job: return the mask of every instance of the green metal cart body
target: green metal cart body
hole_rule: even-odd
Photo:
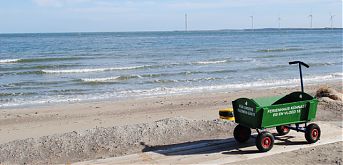
[[[245,98],[240,98],[232,102],[233,108],[234,110],[235,122],[246,127],[254,129],[262,129],[284,125],[301,123],[305,123],[311,121],[315,119],[316,115],[318,100],[306,93],[300,92],[294,92],[284,96],[278,96],[262,98],[251,99]]]
[[[301,84],[301,92],[293,92],[285,96],[278,96],[252,99],[246,98],[240,98],[232,102],[233,110],[233,114],[236,123],[238,123],[234,130],[234,138],[241,143],[246,142],[251,137],[251,129],[256,129],[258,134],[256,137],[256,145],[260,152],[267,152],[273,147],[274,141],[274,135],[264,129],[267,128],[276,127],[279,136],[288,134],[290,130],[294,130],[298,132],[305,132],[305,137],[308,143],[316,143],[320,138],[321,133],[320,128],[317,124],[313,123],[307,125],[307,123],[315,119],[316,115],[318,100],[310,95],[304,92],[301,66],[310,67],[302,61],[293,61],[288,64],[298,64],[299,68]],[[230,118],[229,113],[220,113],[218,114],[223,115],[227,114]],[[299,126],[303,124],[305,126]],[[295,127],[291,126],[295,124]]]

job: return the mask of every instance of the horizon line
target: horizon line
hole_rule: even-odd
[[[332,27],[334,28],[328,27],[318,27],[314,28],[306,27],[283,28],[271,27],[273,28],[257,28],[253,29],[249,28],[239,29],[240,28],[234,29],[208,29],[190,30],[188,29],[187,31],[183,30],[152,30],[132,31],[76,31],[56,32],[0,32],[0,34],[53,34],[72,33],[135,33],[154,32],[192,32],[211,31],[250,31],[255,30],[253,31],[264,30],[334,30],[343,29],[343,27]]]

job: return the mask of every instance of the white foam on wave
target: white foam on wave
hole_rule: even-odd
[[[21,60],[22,59],[2,59],[4,60],[0,60],[0,64],[7,63],[15,63]]]
[[[87,82],[104,82],[117,81],[120,77],[121,76],[117,76],[113,77],[99,78],[87,78],[81,79],[82,81]]]
[[[48,96],[43,98],[33,97],[29,100],[23,99],[12,99],[12,102],[11,102],[0,104],[0,108],[13,107],[17,107],[31,105],[40,105],[50,103],[57,103],[70,102],[74,102],[86,100],[90,100],[93,98],[89,97],[88,98],[84,97],[76,96],[62,97],[64,96],[54,97]]]
[[[55,74],[72,73],[80,73],[97,72],[111,71],[118,70],[129,70],[143,68],[148,66],[132,66],[130,67],[121,67],[105,68],[97,68],[81,69],[77,69],[61,70],[42,70],[42,72],[47,73]]]
[[[264,87],[271,87],[269,88],[275,87],[294,86],[300,84],[300,81],[297,77],[296,79],[274,80],[264,80],[252,82],[242,83],[229,84],[221,85],[206,86],[190,87],[173,87],[171,88],[161,87],[145,90],[139,90],[123,91],[119,93],[120,95],[135,96],[148,96],[161,95],[174,94],[191,93],[195,92],[214,91],[229,89],[255,88]],[[342,79],[342,73],[332,73],[332,74],[320,76],[316,76],[305,78],[304,79],[305,83],[310,83],[323,82]]]
[[[228,61],[226,60],[220,60],[216,61],[202,61],[194,62],[194,64],[212,64],[225,63]]]
[[[10,107],[28,105],[32,105],[50,103],[69,102],[73,102],[91,100],[107,99],[112,98],[118,97],[118,98],[146,96],[146,97],[175,94],[196,93],[210,91],[219,91],[227,89],[257,88],[261,87],[266,88],[282,87],[293,86],[297,86],[300,84],[300,80],[297,78],[293,79],[277,80],[264,80],[253,82],[240,83],[219,85],[208,86],[186,87],[170,87],[172,88],[160,87],[151,89],[141,90],[137,90],[115,91],[116,92],[110,91],[99,94],[94,94],[66,96],[60,96],[58,97],[50,96],[42,98],[37,98],[33,97],[32,100],[16,99],[11,102],[0,104],[0,108],[5,107]],[[305,84],[317,83],[319,82],[324,83],[329,81],[338,80],[342,80],[343,76],[342,72],[332,73],[332,74],[309,77],[304,78]],[[98,80],[105,80],[110,78],[98,78]],[[118,77],[113,77],[111,78],[116,79]],[[91,81],[92,79],[88,79]],[[97,79],[93,79],[95,81]]]
[[[343,78],[343,73],[341,72],[338,72],[336,73],[331,74],[334,76],[342,76]]]
[[[99,83],[104,82],[115,82],[119,81],[132,79],[137,78],[142,78],[142,76],[133,74],[134,75],[130,75],[114,76],[110,77],[96,78],[85,78],[81,79],[81,81],[86,82],[101,82]]]

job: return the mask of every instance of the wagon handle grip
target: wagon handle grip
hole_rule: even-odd
[[[301,83],[301,90],[304,94],[303,80],[302,75],[302,71],[301,67],[302,65],[306,67],[306,68],[310,68],[308,67],[310,66],[305,63],[301,61],[293,61],[289,62],[289,65],[296,64],[300,65],[299,66],[300,77]]]
[[[294,64],[299,64],[305,66],[307,68],[309,68],[309,65],[301,61],[293,61],[288,63],[291,65]]]

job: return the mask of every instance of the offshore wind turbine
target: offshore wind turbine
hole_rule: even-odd
[[[253,32],[254,28],[254,16],[250,16],[251,20],[251,29]]]
[[[278,20],[278,28],[280,31],[281,23],[281,17],[279,15]]]
[[[310,18],[310,28],[314,27],[313,26],[313,18],[312,11],[311,13],[308,17]]]
[[[185,15],[185,31],[188,31],[188,17],[186,12]]]
[[[335,15],[330,15],[330,20],[331,26],[330,26],[332,30],[333,28],[333,19]]]

